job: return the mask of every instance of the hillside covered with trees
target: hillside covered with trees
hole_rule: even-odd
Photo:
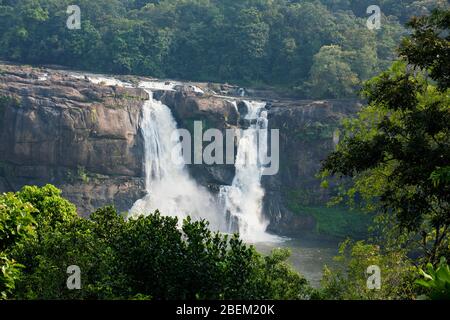
[[[355,96],[362,83],[388,67],[396,57],[395,48],[406,30],[403,26],[410,16],[428,13],[437,6],[446,6],[447,1],[378,0],[382,15],[382,29],[370,30],[365,26],[370,15],[366,11],[373,1],[285,0],[117,0],[76,1],[81,10],[81,30],[69,30],[66,26],[68,5],[73,3],[68,0],[0,0],[0,59],[33,64],[56,64],[85,70],[121,74],[135,74],[166,78],[237,83],[244,85],[276,87],[294,91],[298,95],[308,98],[338,98]]]

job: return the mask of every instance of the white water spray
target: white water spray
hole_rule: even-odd
[[[177,217],[180,221],[189,216],[195,220],[204,219],[208,220],[212,229],[224,232],[234,232],[238,231],[243,239],[250,242],[271,242],[281,239],[266,233],[268,222],[263,218],[262,209],[264,190],[261,185],[261,179],[264,168],[261,160],[262,155],[267,155],[267,129],[268,125],[267,112],[264,108],[265,103],[251,102],[246,102],[248,113],[245,118],[251,123],[250,127],[244,130],[239,142],[236,164],[236,174],[232,186],[223,186],[219,193],[219,202],[210,194],[207,189],[197,184],[189,175],[184,161],[180,140],[172,140],[172,135],[178,128],[169,108],[153,98],[152,90],[159,89],[174,90],[170,85],[153,82],[143,82],[139,85],[149,93],[149,100],[145,102],[142,110],[141,131],[144,138],[145,160],[145,178],[147,195],[135,203],[129,213],[129,218],[135,218],[142,215],[148,215],[158,210],[164,215]]]
[[[212,229],[220,230],[224,219],[217,209],[215,200],[206,189],[198,185],[190,176],[184,164],[180,142],[171,139],[172,135],[177,129],[176,123],[168,107],[152,98],[152,92],[148,90],[150,99],[144,103],[141,127],[145,145],[145,160],[146,186],[147,196],[137,201],[130,211],[129,216],[134,217],[142,215],[148,215],[158,210],[164,215],[178,217],[180,221],[190,215],[194,220],[205,219],[209,221]]]
[[[268,242],[279,241],[278,237],[268,234],[266,231],[268,224],[263,215],[263,206],[264,190],[261,184],[261,179],[263,174],[264,166],[263,156],[267,154],[268,143],[267,138],[268,125],[267,112],[264,108],[266,103],[256,102],[245,102],[248,110],[245,119],[250,122],[250,127],[244,131],[238,145],[238,152],[235,165],[236,171],[236,175],[231,186],[222,186],[219,195],[219,201],[224,208],[225,214],[228,220],[228,226],[229,232],[239,231],[241,237],[245,240],[251,242]]]

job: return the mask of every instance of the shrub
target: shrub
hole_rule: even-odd
[[[17,281],[19,280],[22,274],[21,271],[22,266],[9,256],[11,248],[21,241],[28,239],[35,234],[35,221],[32,214],[36,211],[32,205],[23,201],[16,195],[12,193],[0,195],[0,299],[6,299],[15,290]]]
[[[450,268],[445,257],[442,257],[439,264],[436,268],[429,262],[426,267],[426,271],[419,269],[420,274],[424,279],[418,279],[415,283],[425,291],[427,295],[425,295],[420,298],[435,300],[450,300]]]
[[[306,280],[286,263],[289,251],[274,251],[272,255],[265,257],[256,252],[255,248],[244,244],[237,235],[230,236],[210,231],[208,222],[187,219],[180,224],[176,218],[162,216],[159,212],[135,219],[125,220],[111,207],[102,208],[93,213],[90,220],[78,217],[72,204],[60,196],[61,192],[50,184],[42,188],[26,187],[15,195],[9,194],[21,203],[25,203],[36,210],[32,213],[38,224],[35,235],[7,245],[12,258],[24,265],[22,275],[14,287],[10,287],[15,298],[26,299],[151,299],[159,300],[174,299],[304,299],[309,297],[311,291]],[[72,265],[80,266],[82,290],[68,290],[66,286],[67,268]]]
[[[378,300],[411,299],[415,297],[414,283],[415,273],[415,268],[410,261],[402,251],[391,251],[383,252],[379,246],[365,243],[364,241],[353,243],[346,241],[341,246],[339,255],[336,259],[340,264],[341,268],[330,269],[325,267],[322,283],[322,289],[318,290],[314,298],[334,300]],[[373,265],[378,266],[381,270],[381,286],[380,290],[368,288],[367,282],[369,275],[366,274],[368,267]]]

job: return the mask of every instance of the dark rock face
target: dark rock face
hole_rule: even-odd
[[[276,233],[280,233],[289,235],[297,233],[301,230],[312,230],[315,226],[314,220],[306,215],[301,215],[302,206],[324,205],[330,198],[329,191],[320,187],[320,180],[315,176],[319,171],[321,163],[334,148],[338,140],[338,132],[342,118],[353,117],[361,107],[361,103],[354,100],[330,100],[326,101],[298,101],[291,103],[273,103],[269,112],[269,129],[279,129],[280,135],[280,172],[276,175],[263,177],[262,183],[266,191],[264,203],[265,213],[271,218],[270,230]]]
[[[83,79],[77,79],[60,72],[49,73],[47,80],[39,79],[39,70],[35,69],[2,65],[0,79],[1,114],[0,139],[0,192],[17,190],[26,184],[41,185],[51,183],[62,189],[64,195],[78,206],[80,214],[87,215],[97,207],[107,204],[113,204],[120,210],[128,210],[135,200],[141,197],[143,192],[142,139],[139,133],[139,123],[142,103],[148,96],[143,90],[95,85]]]
[[[98,207],[113,204],[121,211],[128,211],[135,201],[145,195],[143,140],[139,128],[143,103],[149,97],[144,90],[103,85],[96,85],[80,77],[73,77],[68,72],[36,69],[29,67],[5,65],[0,65],[0,192],[19,190],[24,185],[42,185],[50,183],[62,189],[64,196],[77,205],[80,214],[87,215]],[[320,188],[320,182],[315,176],[320,167],[320,163],[335,146],[340,120],[355,114],[361,105],[358,101],[316,101],[274,100],[267,103],[269,129],[278,129],[280,133],[280,169],[277,175],[263,177],[262,182],[266,192],[264,200],[264,212],[270,221],[269,230],[278,234],[293,235],[315,228],[315,221],[311,216],[299,214],[302,205],[324,204],[330,196],[326,190]],[[154,98],[160,100],[170,108],[179,126],[193,132],[194,121],[201,121],[204,131],[210,128],[222,130],[246,128],[249,124],[243,119],[248,111],[242,99],[247,98],[230,98],[198,93],[188,86],[180,86],[174,91],[159,91],[154,93]],[[188,166],[192,176],[202,185],[207,187],[213,192],[218,192],[221,185],[231,185],[235,174],[234,165],[192,165]]]
[[[202,121],[203,131],[212,128],[221,130],[224,134],[225,129],[238,129],[238,124],[240,115],[235,104],[227,100],[213,96],[203,96],[187,90],[182,89],[176,92],[168,91],[159,94],[155,96],[171,109],[174,116],[180,128],[188,129],[193,136],[193,129],[194,121]],[[212,192],[218,192],[220,185],[231,185],[235,174],[235,170],[234,165],[199,165],[193,164],[188,166],[192,176],[202,185],[207,186]]]
[[[170,91],[157,93],[155,97],[171,108],[177,121],[186,122],[190,120],[201,120],[205,121],[208,127],[220,129],[225,129],[233,126],[237,126],[240,116],[236,105],[229,100],[213,96],[206,96],[197,94],[194,92],[182,88],[177,91]]]

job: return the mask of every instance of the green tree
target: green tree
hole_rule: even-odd
[[[347,54],[338,46],[332,45],[334,46],[323,46],[320,50],[314,57],[314,62],[311,68],[309,81],[307,84],[309,87],[310,94],[315,98],[325,97],[332,98],[341,98],[351,96],[359,83],[359,80],[357,76],[351,69],[350,65],[347,63],[348,59]]]
[[[34,214],[38,227],[38,231],[47,228],[53,229],[64,223],[70,222],[77,218],[77,213],[75,205],[72,204],[61,196],[61,191],[52,185],[49,184],[43,187],[29,186],[23,187],[16,195],[23,201],[30,204],[37,210]]]
[[[335,66],[346,75],[353,77],[344,63],[363,81],[390,65],[395,58],[394,50],[400,36],[405,30],[399,22],[408,16],[426,13],[434,6],[445,6],[445,0],[433,1],[403,1],[409,10],[403,11],[396,1],[390,0],[383,1],[383,28],[375,32],[368,30],[365,25],[367,17],[365,4],[355,4],[350,1],[319,1],[257,0],[227,1],[221,0],[117,0],[77,1],[82,13],[81,30],[70,30],[66,28],[67,8],[72,2],[68,0],[6,0],[0,2],[0,55],[2,59],[35,64],[59,64],[90,71],[132,74],[192,80],[225,82],[234,81],[241,85],[268,86],[291,91],[308,81],[314,62],[314,56],[325,46],[339,46],[345,54],[345,59],[339,59]],[[337,75],[329,80],[345,89],[345,96],[355,96],[356,91],[348,88],[348,79]],[[314,95],[321,98],[328,98],[326,90],[311,92],[307,85],[298,92],[307,99]]]
[[[323,163],[323,172],[325,176],[329,174],[353,177],[354,184],[346,190],[346,196],[353,198],[358,197],[378,206],[371,207],[395,218],[389,220],[400,234],[408,234],[408,239],[421,247],[427,260],[437,264],[440,256],[449,254],[448,250],[450,215],[450,186],[447,179],[438,179],[439,183],[432,177],[442,177],[442,168],[448,168],[450,156],[450,106],[448,80],[448,70],[441,70],[438,61],[449,54],[448,21],[448,12],[435,11],[432,16],[414,20],[412,24],[414,28],[412,36],[406,39],[400,49],[406,62],[395,64],[390,70],[371,80],[365,86],[364,93],[368,100],[368,106],[364,108],[357,119],[348,121],[339,146]],[[415,73],[406,63],[416,67]],[[424,61],[416,55],[427,56]],[[427,70],[431,77],[427,78]],[[435,50],[441,50],[437,55]]]
[[[22,241],[31,237],[35,234],[35,230],[36,224],[32,214],[36,212],[35,208],[31,204],[24,202],[16,195],[12,193],[0,195],[0,299],[6,299],[15,289],[17,281],[21,278],[23,265],[11,258],[11,248]]]
[[[450,37],[449,33],[450,25],[450,9],[445,11],[436,10],[429,16],[420,18],[414,17],[407,25],[415,30],[411,37],[406,37],[403,41],[400,50],[400,54],[410,65],[430,72],[431,79],[435,80],[441,92],[445,93],[450,88]]]
[[[416,269],[406,254],[405,250],[391,250],[387,252],[383,250],[377,245],[365,243],[364,241],[352,242],[348,240],[341,244],[338,255],[335,259],[338,265],[332,268],[325,267],[320,289],[316,293],[318,298],[332,300],[383,300],[414,299],[416,296],[414,282]],[[379,289],[370,289],[367,284],[369,276],[367,272],[370,266],[376,266],[380,268],[381,286]]]
[[[206,221],[192,221],[186,218],[180,230],[177,218],[165,217],[157,212],[146,217],[126,221],[111,207],[102,208],[93,213],[90,219],[79,218],[75,213],[73,205],[60,196],[60,191],[51,185],[43,187],[26,187],[16,194],[9,194],[0,198],[0,210],[4,233],[0,233],[4,250],[8,255],[1,254],[1,262],[4,269],[0,284],[3,296],[25,299],[154,299],[158,300],[175,299],[304,299],[309,297],[311,291],[305,279],[287,264],[288,252],[282,250],[264,258],[254,248],[243,243],[237,235],[231,236],[211,232]],[[68,290],[66,286],[67,275],[66,270],[70,265],[78,265],[81,270],[82,290]],[[35,231],[29,235],[10,240],[21,224],[27,224],[24,230]],[[29,210],[28,220],[21,220]],[[34,220],[38,222],[37,226],[30,225]]]

